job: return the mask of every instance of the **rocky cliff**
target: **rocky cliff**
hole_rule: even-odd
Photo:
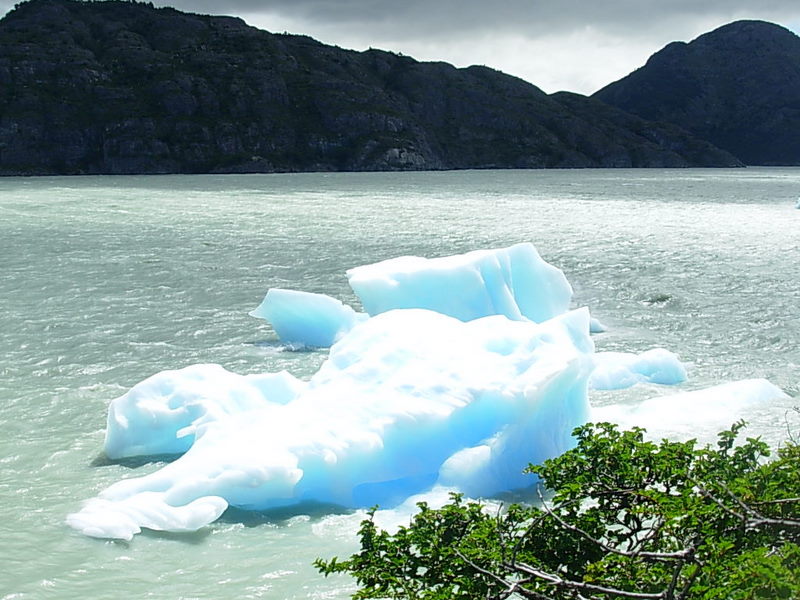
[[[627,77],[598,91],[594,97],[623,110],[651,120],[671,122],[732,153],[745,163],[753,165],[800,165],[800,37],[780,26],[762,21],[737,21],[701,36],[690,43],[673,42],[651,57],[645,65]]]
[[[672,127],[653,124],[579,95],[547,95],[531,84],[484,67],[457,68],[444,63],[422,63],[408,57],[377,50],[358,52],[328,46],[304,36],[278,35],[256,29],[236,18],[195,15],[141,3],[114,1],[32,0],[19,5],[0,21],[0,174],[265,172],[284,171],[647,166],[728,166],[740,164],[733,156]]]

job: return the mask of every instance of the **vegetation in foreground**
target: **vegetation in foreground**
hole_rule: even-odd
[[[800,599],[800,448],[794,440],[784,445],[770,461],[768,445],[757,439],[738,440],[743,421],[719,435],[716,447],[698,447],[697,442],[644,441],[643,430],[620,431],[606,422],[576,429],[577,448],[528,470],[538,475],[549,496],[536,506],[514,505],[498,512],[454,495],[451,503],[435,511],[422,502],[410,525],[392,534],[377,528],[371,515],[360,528],[361,551],[347,559],[316,560],[315,566],[324,574],[350,573],[360,585],[353,598],[432,599],[493,599],[516,598],[551,599]]]

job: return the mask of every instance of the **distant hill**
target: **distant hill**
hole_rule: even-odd
[[[701,36],[690,43],[674,42],[652,56],[645,65],[628,76],[599,90],[594,97],[623,110],[647,119],[673,123],[731,153],[749,165],[800,165],[800,38],[784,27],[761,21],[737,21]]]
[[[113,1],[33,0],[20,4],[0,21],[0,174],[163,173],[454,169],[479,168],[739,166],[735,157],[676,128],[647,122],[583,96],[549,96],[531,84],[485,67],[456,68],[446,63],[425,63],[386,51],[356,52],[328,46],[304,36],[273,34],[250,27],[238,18],[195,15],[141,3]]]

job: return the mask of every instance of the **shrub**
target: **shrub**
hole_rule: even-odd
[[[410,525],[391,534],[375,526],[372,510],[360,528],[361,551],[347,559],[316,560],[315,565],[323,574],[342,572],[354,575],[360,587],[352,598],[433,599],[523,598],[544,599],[757,599],[800,598],[800,448],[793,441],[781,448],[770,462],[768,445],[753,437],[737,444],[742,422],[719,434],[717,447],[698,447],[697,442],[644,441],[643,430],[620,431],[606,422],[576,429],[577,448],[529,470],[539,476],[548,496],[535,505],[513,505],[500,512],[454,494],[449,504],[435,511],[422,502]]]

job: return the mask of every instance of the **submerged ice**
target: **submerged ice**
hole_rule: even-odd
[[[284,342],[331,348],[328,358],[310,381],[301,381],[286,372],[241,376],[216,365],[199,365],[155,374],[110,403],[104,451],[111,458],[173,454],[177,459],[147,476],[126,479],[109,487],[68,518],[69,525],[89,536],[129,539],[143,528],[191,532],[217,519],[230,506],[254,511],[313,501],[347,507],[394,506],[435,487],[459,490],[473,497],[487,497],[530,486],[533,481],[523,467],[556,456],[572,446],[571,430],[589,419],[588,389],[621,389],[639,383],[673,384],[685,380],[686,371],[676,356],[661,348],[640,354],[596,353],[589,332],[602,329],[585,308],[569,310],[572,291],[562,272],[543,261],[530,243],[439,259],[402,258],[348,270],[349,281],[368,314],[359,313],[328,296],[273,288],[253,314],[268,320]]]

